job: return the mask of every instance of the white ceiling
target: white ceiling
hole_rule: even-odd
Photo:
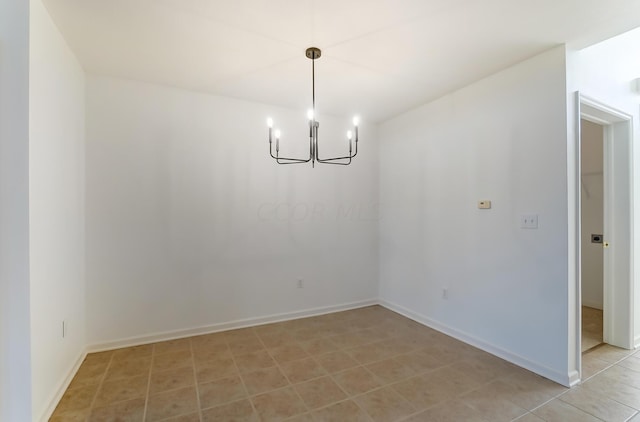
[[[357,111],[366,120],[380,121],[433,99],[561,43],[580,48],[640,26],[640,1],[633,0],[44,0],[45,5],[87,72],[170,85],[187,89],[307,110],[311,95],[311,61],[304,56],[305,49],[313,45],[322,49],[323,55],[316,63],[317,109],[319,113],[350,115]]]

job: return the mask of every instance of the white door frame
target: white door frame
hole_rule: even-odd
[[[610,244],[609,248],[604,249],[604,315],[603,338],[605,342],[623,348],[630,349],[634,347],[634,329],[633,242],[633,152],[632,116],[611,107],[599,101],[577,93],[576,100],[577,106],[576,173],[575,177],[580,180],[581,170],[580,166],[581,148],[580,119],[584,119],[604,126],[604,159],[603,166],[604,188],[604,241]],[[576,229],[577,264],[576,268],[578,276],[577,319],[577,360],[581,378],[581,209],[581,191],[577,190]]]

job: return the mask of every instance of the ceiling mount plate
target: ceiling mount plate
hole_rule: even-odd
[[[306,49],[306,57],[308,57],[310,59],[314,60],[321,57],[321,51],[319,48],[313,47],[309,47],[311,48]]]

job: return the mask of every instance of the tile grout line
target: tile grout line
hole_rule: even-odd
[[[156,350],[155,352],[156,347],[154,343],[152,346],[151,359],[148,376],[147,383],[147,387],[145,397],[145,402],[142,421],[147,421],[147,415],[150,393],[151,379],[153,371],[153,365],[155,358]]]
[[[199,421],[202,422],[203,418],[201,402],[200,398],[199,385],[197,375],[195,353],[193,344],[192,337],[187,338],[189,339],[189,349],[191,353],[192,366],[192,370],[194,378],[196,397],[196,402]]]
[[[260,417],[249,394],[246,384],[236,360],[236,357],[233,352],[227,338],[225,338],[225,343],[229,352],[232,361],[236,369],[238,375],[237,375],[241,382],[247,398],[252,409],[254,414],[259,418]],[[234,400],[226,403],[225,404],[231,403],[238,400]],[[254,332],[252,326],[251,328],[251,332]],[[225,405],[223,404],[217,405],[218,406]]]
[[[264,342],[261,337],[254,332],[254,333],[264,348],[266,352],[275,363],[276,367],[288,382],[288,386],[282,387],[282,389],[290,387],[298,398],[307,411],[299,414],[308,413],[311,411],[308,406],[292,383],[283,370],[279,363],[274,357],[266,346]],[[293,339],[296,345],[302,349],[306,355],[306,358],[310,356],[305,350],[300,347],[297,340]],[[257,417],[260,417],[259,413]],[[274,389],[270,391],[275,391]],[[266,391],[262,393],[267,393]],[[300,416],[298,415],[291,416]],[[252,396],[255,397],[256,395]]]
[[[91,402],[89,406],[89,411],[85,421],[89,422],[98,396],[106,379],[109,370],[113,362],[114,357],[114,353],[111,353],[108,363],[98,385],[97,389]]]

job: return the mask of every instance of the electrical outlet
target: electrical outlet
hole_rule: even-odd
[[[520,227],[524,229],[537,229],[538,227],[538,215],[536,214],[525,214],[527,215],[522,215],[520,219]]]
[[[297,288],[303,288],[304,286],[304,284],[303,279],[298,279],[297,282]]]

